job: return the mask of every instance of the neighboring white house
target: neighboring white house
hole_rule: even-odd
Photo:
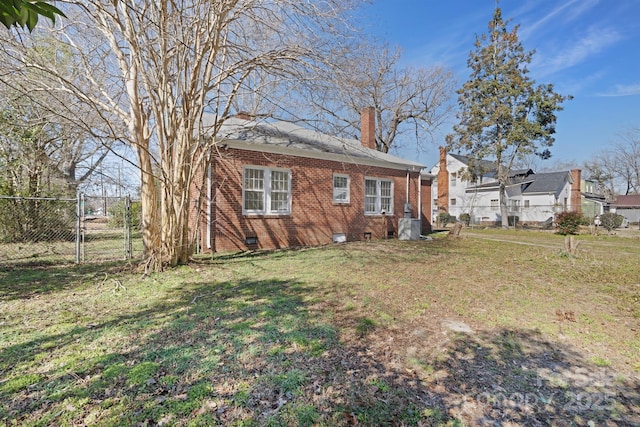
[[[495,163],[488,161],[472,161],[469,157],[448,153],[441,148],[439,163],[431,169],[430,173],[436,177],[432,184],[433,214],[434,220],[440,212],[446,212],[458,218],[463,213],[469,214],[473,223],[501,223],[498,180],[497,182]],[[512,171],[507,188],[507,200],[508,216],[518,217],[519,223],[542,223],[552,220],[555,213],[568,210],[581,211],[582,200],[580,170],[576,170],[535,174],[531,169]],[[470,182],[468,170],[470,163],[476,169],[475,182]]]

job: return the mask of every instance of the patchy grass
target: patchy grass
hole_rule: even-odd
[[[412,242],[385,241],[348,244],[311,249],[221,256],[144,278],[125,265],[16,267],[0,271],[0,424],[35,425],[468,425],[493,422],[520,425],[563,423],[632,425],[639,423],[640,321],[639,241],[611,236],[584,236],[576,257],[562,257],[563,239],[550,233],[474,231],[459,239]]]

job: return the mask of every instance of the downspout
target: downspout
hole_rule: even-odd
[[[422,216],[422,196],[421,191],[422,185],[421,170],[419,170],[418,173],[418,218],[421,222]],[[421,225],[421,233],[422,231],[422,223]]]
[[[410,171],[408,168],[406,171],[406,190],[405,201],[405,205],[406,207],[409,203],[409,187]]]

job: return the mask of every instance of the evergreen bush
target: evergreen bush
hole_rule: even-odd
[[[578,234],[579,227],[583,222],[583,217],[580,212],[570,211],[565,211],[557,214],[556,219],[557,229],[557,233],[563,235]]]
[[[461,214],[460,215],[460,221],[466,226],[470,225],[471,217],[469,213],[463,213]]]
[[[621,227],[624,217],[615,213],[611,212],[606,212],[600,216],[601,225],[609,232],[616,228]]]
[[[450,223],[455,221],[455,216],[453,216],[446,212],[442,212],[438,214],[437,219],[439,226],[445,226]]]

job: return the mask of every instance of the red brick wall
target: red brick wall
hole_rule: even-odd
[[[375,108],[371,107],[365,107],[361,112],[361,144],[365,147],[376,150],[375,120]]]
[[[437,177],[437,201],[438,213],[443,212],[448,212],[449,202],[449,174],[447,170],[447,163],[446,158],[447,152],[444,147],[440,147],[439,167],[439,171]]]
[[[573,169],[570,171],[573,182],[571,186],[570,203],[570,210],[577,212],[582,212],[581,205],[581,169]]]
[[[368,232],[373,239],[384,238],[390,233],[397,235],[397,219],[403,216],[407,185],[406,171],[349,164],[338,162],[240,150],[229,149],[221,151],[221,155],[213,160],[214,195],[215,208],[212,220],[213,250],[218,252],[254,249],[268,249],[319,245],[331,243],[335,233],[344,233],[348,241],[363,240]],[[242,168],[250,165],[289,169],[291,173],[291,215],[242,215]],[[394,179],[394,215],[385,217],[364,215],[364,177]],[[333,199],[333,173],[350,175],[350,204],[334,204]],[[412,217],[418,217],[418,172],[410,174],[409,201],[412,206]],[[244,241],[248,237],[258,237],[258,245],[247,246]],[[425,193],[423,187],[423,199],[430,200],[430,192]]]
[[[431,195],[432,179],[430,178],[422,178],[422,189],[421,193],[422,203],[422,214],[421,218],[422,222],[421,225],[423,234],[431,233],[432,229],[431,217],[432,207],[432,193]]]

